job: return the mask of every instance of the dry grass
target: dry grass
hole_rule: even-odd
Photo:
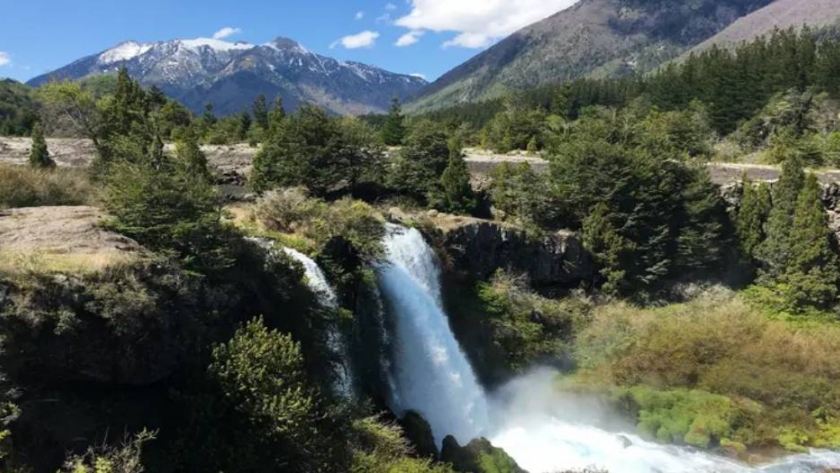
[[[123,265],[127,265],[137,261],[140,254],[109,250],[93,253],[58,253],[46,251],[15,251],[1,250],[0,255],[0,273],[13,276],[37,274],[90,274],[99,272],[107,268]]]
[[[54,170],[37,170],[24,166],[0,164],[0,208],[12,208],[54,205],[81,205],[89,202],[95,193],[84,169],[59,168]]]

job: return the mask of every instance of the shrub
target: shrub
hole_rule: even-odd
[[[63,168],[52,172],[48,170],[34,169],[26,167],[0,164],[0,208],[70,205],[80,205],[88,203],[93,197],[94,191],[84,171]]]
[[[774,443],[791,448],[791,438],[803,438],[797,445],[811,447],[819,442],[838,443],[838,438],[834,433],[840,424],[840,363],[836,363],[836,354],[840,349],[840,328],[832,324],[814,322],[813,326],[793,327],[787,322],[768,320],[738,297],[731,296],[721,299],[707,297],[684,304],[652,309],[637,309],[624,304],[614,304],[597,309],[591,325],[582,331],[576,342],[576,353],[583,378],[593,383],[627,387],[646,386],[664,391],[693,390],[726,397],[738,406],[741,417],[733,426],[732,439],[748,445]],[[651,425],[664,426],[667,433],[679,411],[667,410],[655,416],[645,417]],[[690,400],[682,399],[676,404],[695,403],[697,396],[692,394]],[[790,437],[791,428],[804,435]],[[719,411],[723,412],[723,401],[717,399]],[[701,437],[692,437],[690,444]]]
[[[379,258],[383,252],[381,241],[385,234],[383,218],[370,206],[363,202],[346,198],[330,203],[317,199],[307,197],[304,190],[300,188],[292,188],[270,192],[257,203],[255,215],[259,222],[270,231],[299,234],[315,242],[318,246],[322,246],[334,238],[341,237],[348,241],[364,257],[370,260]]]

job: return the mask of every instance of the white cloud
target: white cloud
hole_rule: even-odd
[[[7,52],[0,51],[0,66],[3,66],[10,65],[12,61],[10,56]]]
[[[403,35],[399,38],[395,44],[398,47],[403,47],[412,45],[418,42],[422,36],[423,36],[424,32],[419,30],[413,30]]]
[[[421,79],[426,80],[427,76],[425,74],[421,73],[411,73],[410,75]]]
[[[347,49],[369,48],[374,46],[377,38],[379,38],[380,33],[373,31],[367,30],[357,34],[346,36],[332,43],[330,47],[331,49],[340,45],[341,46]]]
[[[455,37],[444,43],[444,47],[456,46],[470,48],[478,48],[483,47],[518,30],[575,4],[576,0],[411,0],[412,11],[408,14],[396,20],[396,24],[412,30],[431,30],[437,32],[449,31],[458,33]]]
[[[388,3],[385,7],[386,10],[389,11],[393,11],[397,9],[397,6],[392,3]]]
[[[213,39],[221,40],[229,37],[235,35],[243,33],[241,28],[228,27],[224,27],[213,34]]]
[[[364,11],[358,11],[355,15],[355,19],[358,20],[360,20],[364,18]]]

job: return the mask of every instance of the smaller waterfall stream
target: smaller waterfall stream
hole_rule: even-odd
[[[321,304],[331,309],[338,309],[338,298],[326,278],[323,272],[316,262],[301,252],[290,248],[283,248],[284,253],[301,264],[304,269],[307,283],[312,291],[317,295]],[[336,393],[346,399],[354,398],[353,374],[349,359],[349,350],[343,335],[338,327],[332,327],[327,334],[327,343],[329,350],[340,357],[340,362],[336,364],[335,369],[338,380],[335,387]]]
[[[343,334],[338,326],[332,326],[327,333],[327,345],[330,350],[340,361],[334,365],[337,381],[334,386],[335,394],[347,399],[355,398],[354,385],[354,376],[350,362],[349,350]],[[339,307],[337,296],[332,288],[323,272],[316,262],[306,255],[296,250],[283,247],[281,251],[290,258],[300,263],[304,270],[307,285],[315,294],[320,304],[324,307],[335,310]],[[277,250],[271,240],[256,238],[246,238],[252,242],[264,249],[270,254],[276,254]]]

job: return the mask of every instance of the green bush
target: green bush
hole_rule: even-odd
[[[646,386],[666,392],[680,390],[699,391],[728,398],[740,413],[738,419],[729,424],[733,431],[720,433],[749,446],[773,443],[790,447],[791,437],[784,433],[793,428],[805,436],[799,446],[812,446],[820,442],[832,443],[837,441],[835,429],[840,423],[840,365],[834,359],[840,348],[840,328],[832,324],[814,322],[810,325],[793,326],[786,322],[767,319],[737,296],[702,298],[693,302],[660,308],[642,309],[620,304],[614,304],[596,309],[592,323],[580,333],[575,343],[576,358],[582,369],[581,377],[594,385],[627,387]],[[693,425],[679,411],[667,410],[644,417],[647,424],[664,427],[663,433],[683,431],[682,427]],[[720,424],[713,418],[701,417],[718,433]],[[696,443],[703,437],[693,437],[683,441]],[[716,409],[727,412],[720,403]]]
[[[698,390],[689,390],[681,389],[661,391],[645,386],[638,386],[630,388],[618,389],[612,395],[617,402],[628,407],[638,415],[638,426],[642,433],[663,442],[682,443],[702,448],[707,448],[718,445],[723,440],[732,435],[737,427],[738,410],[729,398]]]

